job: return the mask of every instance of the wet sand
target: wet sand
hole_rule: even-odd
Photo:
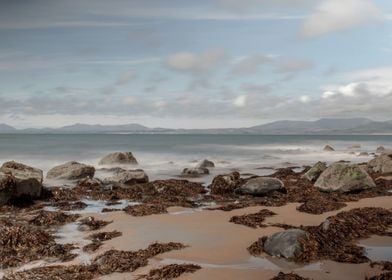
[[[203,268],[194,273],[182,275],[179,279],[270,279],[280,271],[287,272],[294,272],[301,276],[315,279],[336,280],[365,279],[366,276],[371,276],[381,273],[379,267],[372,268],[367,264],[346,264],[329,261],[323,261],[305,265],[288,262],[284,260],[264,255],[260,257],[252,257],[246,249],[249,245],[260,237],[283,230],[272,226],[254,229],[228,222],[230,218],[235,215],[254,213],[262,209],[269,209],[278,215],[266,218],[265,224],[284,223],[296,226],[305,225],[319,225],[327,216],[335,215],[340,212],[360,207],[382,207],[388,209],[392,209],[391,197],[366,198],[356,202],[347,203],[347,207],[319,215],[313,215],[296,211],[297,203],[291,203],[281,207],[252,207],[240,209],[229,212],[204,210],[198,211],[177,207],[169,208],[169,214],[154,215],[142,217],[132,217],[121,211],[116,212],[93,214],[97,218],[114,222],[102,229],[106,231],[119,230],[123,235],[105,242],[103,246],[93,255],[97,255],[108,249],[129,250],[138,250],[146,247],[154,241],[163,242],[175,241],[190,246],[184,249],[163,254],[150,260],[149,265],[139,269],[132,273],[117,273],[105,276],[99,279],[133,279],[137,275],[147,273],[150,269],[173,263],[190,263],[199,264]],[[360,243],[371,246],[392,247],[392,238],[375,237]],[[74,262],[87,261],[85,256],[72,261]],[[89,233],[79,233],[84,236]]]

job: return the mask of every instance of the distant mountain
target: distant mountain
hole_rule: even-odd
[[[0,133],[7,133],[14,132],[17,130],[13,127],[5,124],[0,124]]]
[[[320,135],[324,134],[328,135],[339,134],[392,134],[392,121],[380,122],[365,118],[335,119],[328,118],[312,121],[292,121],[286,120],[273,122],[261,125],[245,128],[188,129],[151,128],[138,124],[112,125],[100,125],[76,124],[59,128],[45,128],[39,129],[33,128],[18,130],[6,124],[0,124],[0,133],[16,133],[59,134],[92,134],[96,133],[109,134],[115,133],[136,134],[156,134],[160,133],[165,134],[253,134],[276,135],[313,134]]]

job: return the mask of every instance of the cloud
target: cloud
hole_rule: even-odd
[[[242,57],[235,62],[233,64],[233,71],[232,69],[233,74],[242,75],[250,75],[255,74],[258,72],[262,65],[266,64],[272,60],[273,59],[269,56],[257,54],[255,55],[251,55],[243,57]]]
[[[293,59],[282,60],[278,63],[277,67],[277,71],[283,73],[295,73],[300,72],[311,69],[315,66],[314,65],[312,61],[305,59],[291,58]]]
[[[220,50],[208,50],[208,51],[201,53],[180,52],[172,55],[167,59],[166,64],[171,69],[179,71],[192,72],[201,72],[210,70],[220,65],[225,62],[227,57],[224,51]]]
[[[305,21],[300,32],[301,36],[306,37],[314,37],[341,30],[347,30],[366,23],[379,20],[383,17],[383,13],[378,7],[368,0],[324,0]]]
[[[237,97],[233,100],[233,105],[237,107],[245,107],[246,105],[247,100],[247,96],[245,95],[241,95]]]
[[[125,71],[121,74],[116,82],[116,85],[123,85],[127,83],[136,77],[136,76],[135,72],[131,70],[126,70],[128,71]]]

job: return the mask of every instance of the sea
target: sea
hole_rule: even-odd
[[[211,135],[143,134],[60,134],[1,134],[0,139],[0,164],[7,161],[13,160],[42,169],[44,173],[54,166],[70,161],[76,161],[92,165],[97,168],[97,177],[106,177],[106,173],[99,170],[98,160],[108,153],[119,151],[131,151],[139,162],[138,168],[144,169],[152,180],[179,177],[184,168],[195,166],[198,161],[205,159],[212,160],[216,165],[209,176],[193,179],[208,183],[215,175],[236,170],[248,175],[264,175],[273,172],[273,168],[296,166],[300,168],[304,165],[310,165],[318,161],[332,162],[342,160],[354,162],[364,162],[370,160],[377,147],[382,145],[387,148],[392,148],[392,135]],[[323,151],[323,147],[327,144],[335,148],[334,152]],[[359,154],[368,151],[368,156]]]

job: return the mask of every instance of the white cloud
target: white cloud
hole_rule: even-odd
[[[310,97],[306,95],[304,95],[300,97],[300,101],[303,103],[308,103],[310,101]]]
[[[305,37],[313,37],[322,35],[328,33],[337,31],[350,29],[356,26],[384,18],[383,17],[383,13],[378,7],[368,0],[324,0],[307,19],[304,23],[300,34]]]
[[[233,105],[237,107],[245,107],[247,102],[247,96],[245,95],[241,95],[237,97],[233,100]]]
[[[197,53],[183,52],[177,53],[172,55],[168,58],[166,63],[169,68],[180,71],[198,72],[203,71],[210,70],[210,69],[219,65],[226,60],[226,54],[221,50],[210,50],[203,53]]]

